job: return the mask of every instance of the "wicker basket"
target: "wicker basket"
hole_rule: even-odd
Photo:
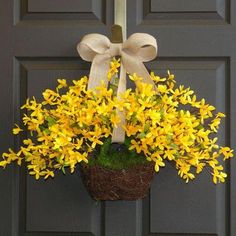
[[[115,170],[107,169],[97,165],[91,166],[87,166],[85,165],[81,166],[81,171],[80,171],[83,182],[87,189],[93,199],[98,200],[135,200],[143,198],[147,196],[155,171],[152,163],[146,163],[148,164],[134,166],[128,169],[119,170]]]

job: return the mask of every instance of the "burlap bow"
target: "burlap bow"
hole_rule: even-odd
[[[139,76],[143,78],[144,83],[152,84],[154,89],[156,89],[156,87],[148,72],[143,63],[151,60],[155,58],[157,54],[157,44],[156,39],[152,36],[148,34],[142,33],[135,33],[130,36],[124,43],[111,43],[109,39],[105,36],[100,34],[91,34],[85,35],[77,47],[78,52],[81,58],[92,63],[89,76],[88,89],[96,90],[94,89],[101,85],[101,81],[102,79],[107,87],[108,85],[108,80],[107,75],[109,68],[111,59],[116,56],[121,56],[121,66],[120,77],[117,92],[118,99],[122,93],[126,91],[126,71],[131,75],[135,73]],[[125,123],[125,113],[118,111],[117,112],[120,117],[121,121],[118,126],[114,129],[112,138],[112,142],[123,142],[125,138],[125,132],[123,126]]]

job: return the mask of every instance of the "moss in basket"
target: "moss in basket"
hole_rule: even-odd
[[[120,169],[125,169],[129,168],[133,166],[140,165],[144,164],[148,162],[144,155],[140,154],[138,154],[133,150],[129,150],[130,144],[131,139],[126,137],[124,144],[112,143],[111,138],[106,138],[108,139],[104,140],[103,145],[99,147],[89,160],[89,165],[92,166],[96,164],[98,165],[106,168],[119,170]]]

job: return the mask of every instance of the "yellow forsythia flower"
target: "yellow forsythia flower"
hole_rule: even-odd
[[[22,129],[17,125],[16,124],[16,128],[13,128],[13,134],[17,135],[18,134],[22,131],[24,130]]]

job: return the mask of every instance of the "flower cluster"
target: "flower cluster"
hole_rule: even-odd
[[[137,87],[134,93],[130,90],[126,91],[125,97],[124,101],[129,101],[123,104],[127,111],[126,112],[127,123],[125,128],[127,135],[132,137],[131,145],[130,149],[135,149],[137,153],[143,152],[149,161],[155,161],[155,169],[158,173],[160,167],[165,166],[165,160],[174,161],[179,175],[187,182],[195,178],[195,175],[200,173],[204,167],[210,167],[214,183],[220,182],[224,182],[226,175],[223,171],[223,166],[219,163],[223,153],[223,161],[233,156],[233,151],[228,147],[220,147],[217,143],[217,137],[213,137],[218,130],[221,119],[226,116],[220,112],[213,114],[215,107],[208,104],[202,99],[198,101],[194,92],[189,88],[183,86],[175,87],[175,83],[174,76],[168,72],[168,78],[161,78],[151,73],[152,79],[156,82],[157,88],[155,92],[152,86],[141,82],[137,83]],[[135,75],[130,78],[137,81],[136,75]],[[187,107],[192,109],[185,109]]]
[[[95,91],[87,90],[88,78],[84,77],[79,80],[74,80],[70,87],[64,79],[58,80],[57,90],[44,90],[43,95],[43,101],[39,102],[34,98],[28,99],[23,107],[27,112],[22,119],[31,136],[23,140],[23,144],[17,152],[10,149],[8,153],[4,153],[0,166],[4,167],[12,162],[16,162],[20,165],[23,159],[25,161],[30,174],[35,176],[36,178],[54,176],[54,172],[59,169],[65,172],[65,167],[69,167],[71,172],[74,172],[76,165],[83,161],[88,163],[96,147],[103,144],[104,139],[110,137],[114,128],[120,121],[117,109],[126,113],[126,123],[124,127],[127,137],[131,140],[129,149],[145,155],[147,161],[153,161],[157,172],[168,161],[174,162],[180,177],[188,181],[193,179],[205,168],[210,168],[214,183],[225,181],[226,176],[221,161],[233,157],[233,151],[228,147],[222,147],[218,145],[216,136],[221,120],[225,115],[221,112],[215,113],[215,106],[208,105],[204,99],[198,100],[191,88],[186,88],[182,85],[177,86],[173,75],[168,71],[167,78],[161,78],[151,72],[151,76],[156,85],[156,89],[150,84],[143,83],[141,78],[135,74],[128,77],[136,83],[136,89],[128,89],[118,100],[112,87],[106,88],[103,84]],[[108,73],[109,82],[114,77],[116,77],[120,63],[115,58]],[[16,135],[24,130],[17,126],[12,131]]]

